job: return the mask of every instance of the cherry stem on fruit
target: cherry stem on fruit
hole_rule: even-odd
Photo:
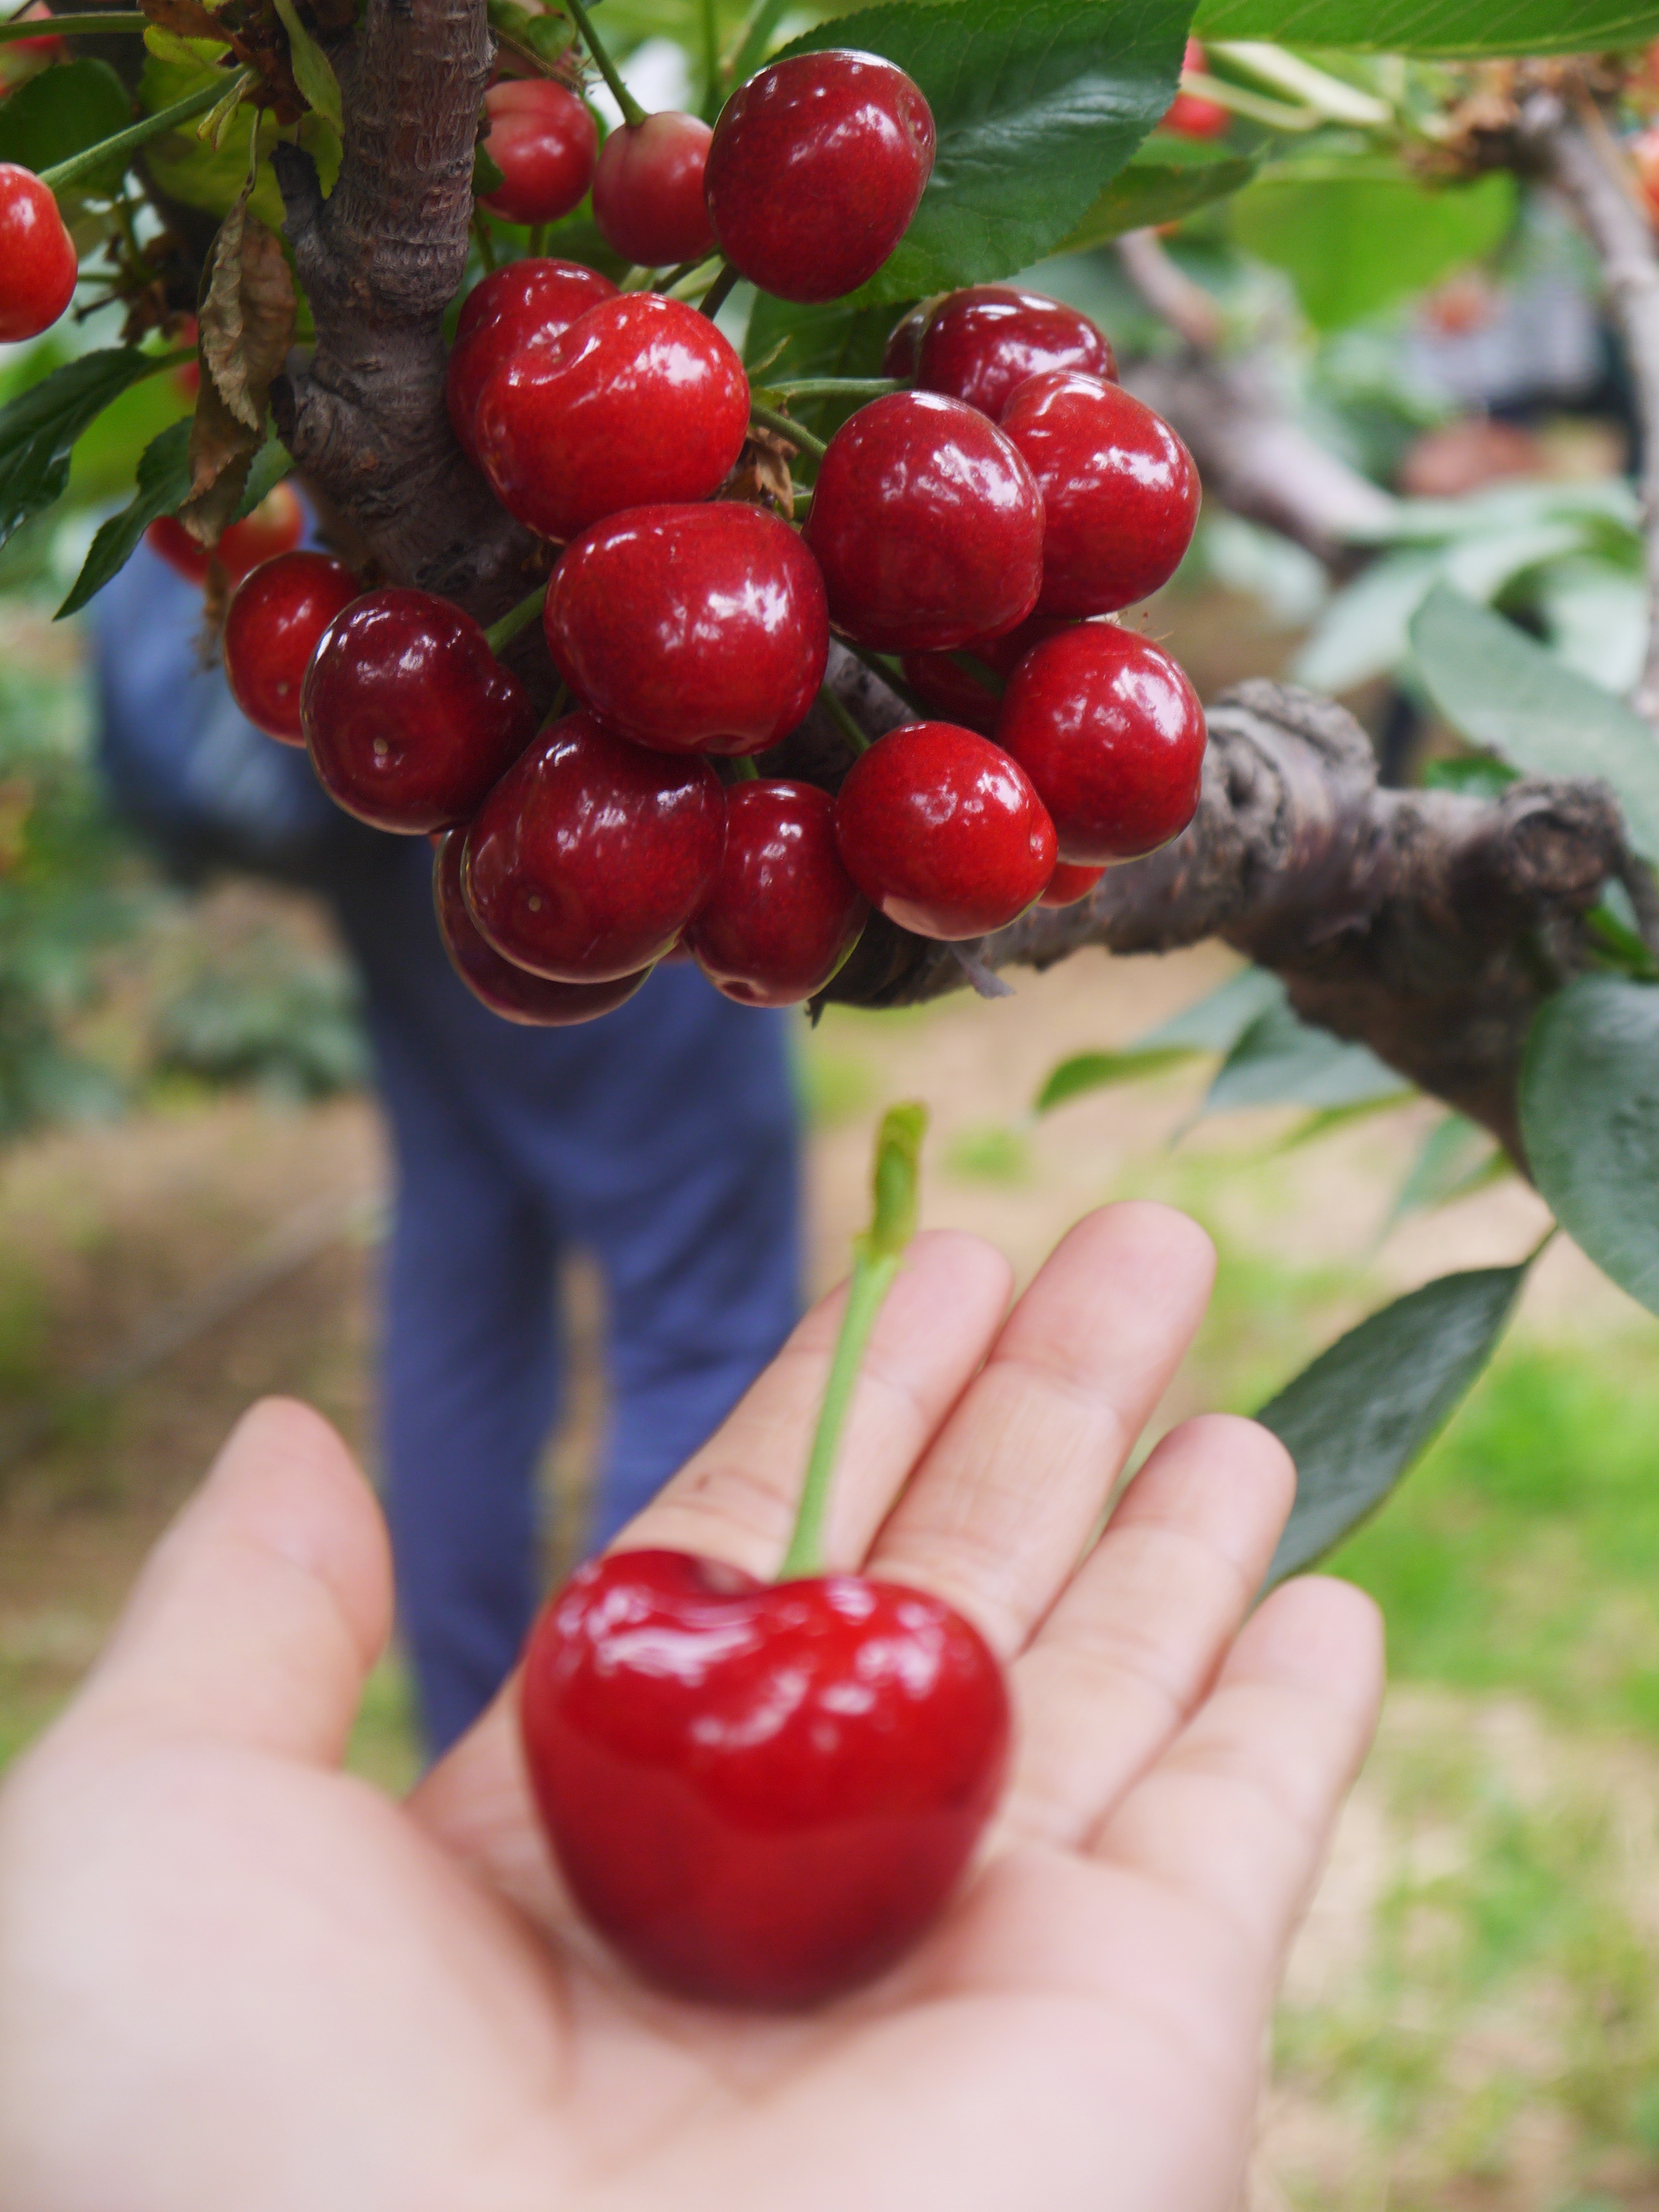
[[[770,384],[764,387],[771,396],[787,398],[848,396],[874,398],[907,390],[911,387],[899,380],[879,378],[868,379],[826,377],[801,379]]]
[[[39,173],[40,181],[55,193],[106,167],[113,156],[133,151],[154,137],[196,116],[228,101],[234,91],[237,95],[255,82],[256,71],[245,68],[228,78],[216,76],[208,85],[117,133]]]
[[[135,32],[143,33],[148,20],[138,9],[124,9],[115,11],[44,16],[27,19],[20,15],[0,23],[0,44],[27,38],[69,35],[95,35]]]
[[[979,685],[999,698],[1006,692],[1006,680],[985,662],[966,650],[956,650],[949,653],[947,658]]]
[[[547,594],[548,584],[544,581],[485,630],[485,637],[492,653],[497,654],[540,614]]]
[[[751,421],[783,437],[797,447],[821,459],[829,449],[826,444],[805,430],[790,417],[753,399],[751,395],[750,411]]]
[[[605,46],[596,33],[583,0],[563,0],[566,9],[574,24],[589,54],[613,95],[628,125],[636,127],[646,120],[646,112],[625,86]]]
[[[699,300],[707,292],[722,266],[720,257],[713,256],[690,265],[680,264],[686,273],[671,272],[671,281],[652,288],[661,292],[663,296],[678,301]]]
[[[818,696],[819,702],[842,735],[860,755],[868,750],[872,740],[860,727],[844,704],[828,683],[820,685]]]
[[[528,240],[529,255],[533,258],[545,257],[549,225],[544,222],[533,226],[530,230]]]
[[[920,1152],[928,1118],[926,1106],[911,1102],[888,1109],[878,1134],[872,1177],[873,1211],[869,1229],[855,1241],[854,1272],[826,1383],[792,1537],[776,1579],[784,1582],[823,1572],[823,1532],[841,1438],[871,1332],[915,1231],[918,1211]]]
[[[759,770],[753,758],[748,756],[739,756],[732,759],[730,765],[736,781],[759,780]]]
[[[724,264],[699,303],[700,312],[710,319],[714,319],[740,279],[740,272],[730,264]]]

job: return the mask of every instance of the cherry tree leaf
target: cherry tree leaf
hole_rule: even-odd
[[[0,159],[38,172],[78,154],[128,127],[133,120],[132,101],[114,70],[100,60],[81,58],[52,65],[18,86],[0,102]],[[127,159],[118,155],[112,157],[111,173],[89,176],[74,189],[79,193],[118,184]]]
[[[337,131],[343,130],[340,88],[331,63],[301,20],[293,0],[273,0],[289,39],[290,64],[296,83],[311,109],[328,120]]]
[[[3,544],[24,521],[53,504],[68,487],[72,447],[98,416],[129,386],[158,372],[156,357],[131,347],[91,351],[64,365],[0,408],[0,544]]]
[[[175,514],[188,496],[191,480],[189,458],[190,422],[184,419],[169,426],[148,445],[137,463],[136,495],[127,507],[106,520],[96,532],[75,584],[53,617],[59,620],[79,611],[122,568],[136,549],[149,525],[161,516]]]
[[[1659,34],[1659,9],[1650,0],[1204,0],[1194,27],[1201,37],[1218,40],[1267,40],[1292,46],[1436,56],[1574,53],[1641,46]]]
[[[210,258],[209,284],[198,313],[204,374],[190,441],[191,494],[179,517],[202,544],[213,545],[238,508],[254,457],[264,443],[270,383],[282,368],[295,327],[295,298],[293,282],[279,240],[248,212],[246,191],[220,228]]]

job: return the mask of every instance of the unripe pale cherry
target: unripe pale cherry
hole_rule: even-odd
[[[787,57],[761,70],[731,95],[716,123],[706,173],[708,209],[720,246],[734,266],[760,289],[792,302],[823,302],[857,289],[887,260],[913,218],[932,171],[935,149],[934,119],[921,91],[906,74],[878,55],[835,50]]]
[[[478,397],[485,382],[504,362],[533,338],[557,337],[590,307],[617,295],[617,288],[605,275],[583,264],[551,258],[529,257],[508,263],[483,276],[468,295],[460,313],[447,366],[446,393],[451,423],[463,448],[476,459],[475,419]]]
[[[1032,374],[1066,368],[1113,380],[1117,370],[1110,346],[1094,324],[1079,311],[1047,295],[1004,286],[985,285],[957,291],[933,303],[921,332],[913,375],[916,386],[962,400],[997,421],[1015,389]]]
[[[686,933],[686,941],[702,969],[724,994],[740,1004],[780,1007],[810,998],[828,982],[855,941],[867,917],[867,904],[841,860],[835,837],[835,803],[829,793],[804,781],[759,779],[733,786],[726,793],[726,837],[724,856],[714,884]]]
[[[483,142],[483,150],[503,174],[502,185],[482,197],[480,204],[492,213],[513,223],[535,225],[556,220],[574,210],[586,195],[593,175],[599,147],[597,125],[582,100],[568,88],[549,78],[504,79],[489,88],[483,100],[490,126]]]
[[[252,570],[236,590],[225,616],[222,650],[227,681],[239,708],[258,728],[284,743],[304,743],[300,700],[305,672],[328,625],[359,594],[357,579],[343,563],[320,551],[295,550],[277,556]]]
[[[556,337],[532,339],[488,376],[478,396],[475,421],[478,461],[507,511],[545,537],[563,541],[608,514],[643,504],[704,500],[723,482],[742,449],[749,419],[749,386],[737,354],[712,322],[685,304],[647,294],[629,294],[592,307]]]
[[[212,550],[202,545],[175,517],[159,517],[145,532],[146,543],[185,580],[202,586],[216,561],[228,582],[237,584],[258,565],[297,547],[305,532],[305,514],[297,494],[289,482],[280,482],[246,518],[227,527]]]
[[[1156,849],[1186,827],[1198,805],[1206,735],[1202,706],[1180,664],[1159,647],[1115,623],[1083,623],[1038,646],[1022,660],[1010,681],[996,728],[997,742],[1022,764],[1054,820],[1060,860],[1070,864],[1098,865],[1133,858]]]
[[[429,832],[466,819],[534,735],[537,717],[528,696],[514,677],[495,659],[481,626],[453,603],[424,592],[394,586],[363,594],[337,617],[323,638],[307,669],[301,693],[302,721],[313,764],[325,789],[344,809],[380,829],[410,834]]]
[[[1007,438],[981,414],[960,402],[929,393],[887,394],[856,411],[834,436],[823,458],[803,535],[823,572],[832,624],[854,641],[882,651],[948,650],[1012,629],[1031,612],[1042,577],[1043,504],[1030,471]]]
[[[637,507],[596,524],[569,544],[554,572],[544,611],[548,642],[555,664],[576,694],[608,725],[637,743],[672,752],[750,754],[775,744],[805,716],[823,678],[830,640],[823,586],[817,564],[789,526],[759,507],[738,501]]]
[[[639,125],[623,125],[611,133],[600,151],[592,181],[593,220],[609,244],[631,263],[651,268],[702,259],[713,251],[714,241],[704,196],[704,174],[713,130],[697,116],[670,111],[650,114]]]
[[[649,751],[611,732],[585,711],[566,715],[544,732],[489,793],[468,830],[462,882],[469,910],[488,942],[513,963],[567,981],[599,983],[632,974],[665,955],[707,897],[720,865],[725,835],[725,794],[707,762]]]
[[[0,343],[19,343],[36,337],[56,323],[68,307],[76,287],[77,253],[51,189],[33,172],[13,162],[0,162]]]
[[[994,744],[972,732],[941,721],[903,726],[878,740],[854,763],[836,799],[836,832],[842,860],[859,888],[891,921],[923,936],[951,941],[978,936],[1011,922],[1038,897],[1051,878],[1056,856],[1054,828],[1024,770]]]
[[[463,982],[492,1012],[519,1025],[555,1027],[574,1025],[599,1018],[629,1000],[647,979],[650,969],[605,983],[568,983],[537,975],[504,959],[483,939],[466,908],[461,889],[461,866],[465,832],[458,829],[444,833],[434,857],[434,897],[440,932],[451,963]]]
[[[1175,573],[1192,538],[1201,497],[1198,472],[1187,447],[1164,418],[1119,386],[1073,372],[1052,371],[1036,375],[1017,388],[1003,412],[1000,426],[1029,465],[1042,493],[1045,514],[1042,589],[1036,610],[1046,615],[1083,617],[1113,612],[1158,590]]]

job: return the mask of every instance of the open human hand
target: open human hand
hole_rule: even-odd
[[[939,1927],[885,1979],[817,2013],[787,2018],[718,2014],[641,1989],[573,1921],[531,1811],[510,1690],[402,1804],[339,1769],[364,1679],[389,1630],[391,1571],[377,1508],[341,1442],[313,1413],[285,1401],[255,1407],[150,1562],[88,1685],[0,1792],[0,2200],[9,2212],[1235,2212],[1268,2014],[1286,1947],[1377,1709],[1381,1638],[1369,1601],[1339,1582],[1299,1579],[1249,1612],[1293,1492],[1288,1459],[1266,1431],[1228,1416],[1188,1420],[1158,1444],[1093,1541],[1115,1480],[1201,1316],[1212,1265],[1202,1232],[1165,1208],[1131,1203],[1093,1213],[1068,1235],[1010,1314],[1007,1264],[986,1243],[954,1233],[919,1237],[876,1328],[846,1433],[827,1546],[831,1561],[933,1590],[972,1618],[1010,1668],[1018,1730],[1011,1785],[990,1846]],[[720,1431],[618,1541],[690,1550],[768,1574],[781,1558],[840,1308],[818,1306]]]

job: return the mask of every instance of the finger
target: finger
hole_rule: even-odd
[[[1372,1601],[1346,1583],[1312,1576],[1290,1582],[1273,1595],[1248,1624],[1220,1672],[1213,1692],[1159,1763],[1109,1815],[1094,1841],[1096,1856],[1121,1869],[1148,1875],[1190,1899],[1255,1970],[1275,1974],[1326,1852],[1340,1806],[1372,1738],[1383,1684],[1381,1620]]]
[[[1073,1570],[1139,1431],[1163,1393],[1200,1320],[1213,1277],[1214,1252],[1202,1230],[1187,1217],[1163,1206],[1127,1202],[1086,1216],[1056,1248],[1000,1331],[988,1360],[957,1405],[879,1536],[870,1561],[874,1572],[931,1590],[966,1613],[1005,1658],[1019,1650]]]
[[[78,1706],[87,1719],[146,1719],[177,1731],[252,1745],[322,1763],[343,1754],[366,1675],[389,1634],[392,1584],[386,1535],[376,1503],[340,1437],[319,1414],[296,1401],[274,1399],[257,1403],[239,1422],[207,1478],[153,1553]]]
[[[1002,1821],[1008,1838],[1072,1845],[1093,1831],[1119,1796],[1165,1747],[1203,1696],[1260,1587],[1294,1496],[1295,1472],[1283,1445],[1255,1421],[1212,1414],[1188,1421],[1164,1438],[1125,1492],[1103,1536],[1012,1673],[1019,1723],[1018,1765]]]
[[[826,1555],[832,1566],[856,1567],[905,1478],[986,1355],[1007,1304],[1012,1274],[1004,1256],[983,1240],[957,1232],[933,1232],[916,1238],[875,1324],[845,1426],[826,1532]],[[615,1549],[665,1547],[716,1558],[763,1577],[774,1574],[787,1543],[845,1297],[842,1287],[813,1308],[720,1429],[616,1540]]]

